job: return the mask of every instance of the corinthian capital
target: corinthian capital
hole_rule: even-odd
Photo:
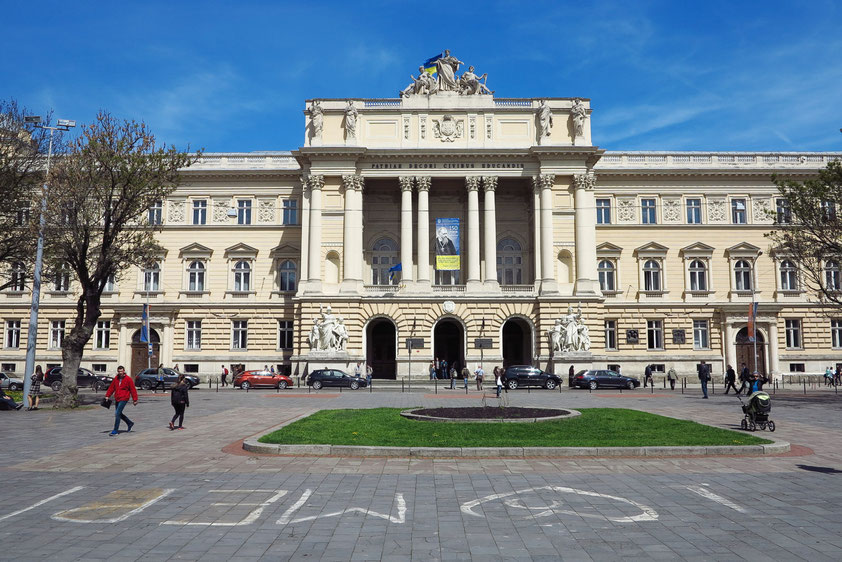
[[[401,191],[411,191],[413,187],[413,176],[400,176],[398,178]]]
[[[431,176],[416,176],[415,180],[418,191],[429,191],[431,184]]]
[[[551,189],[554,183],[555,175],[551,174],[541,174],[533,177],[533,186],[535,190],[539,191],[543,189]]]
[[[576,189],[592,190],[595,188],[596,178],[593,173],[582,174],[574,175],[574,184]]]
[[[466,188],[468,192],[478,191],[480,183],[480,176],[466,176],[465,180],[466,182]]]
[[[312,190],[321,190],[324,185],[324,175],[310,175],[308,176],[303,176],[306,180],[306,185]]]
[[[496,191],[498,178],[497,176],[484,176],[482,179],[484,188],[486,192],[491,191]]]
[[[362,176],[356,175],[343,175],[342,177],[344,188],[347,190],[358,190],[362,191],[364,185],[364,181]]]

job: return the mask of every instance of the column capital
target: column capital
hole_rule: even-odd
[[[496,176],[484,176],[482,179],[484,188],[486,192],[491,191],[495,191],[497,187],[498,177]]]
[[[321,190],[324,185],[324,175],[302,175],[302,181],[306,183],[304,184],[311,189]]]
[[[535,190],[551,189],[555,179],[555,174],[540,174],[533,177],[533,186]]]
[[[418,191],[429,191],[431,184],[431,176],[416,176],[415,180]]]
[[[590,173],[582,174],[578,174],[573,176],[575,188],[578,189],[582,189],[590,191],[595,189],[596,177],[592,172]]]
[[[465,178],[466,184],[466,188],[468,192],[478,191],[480,183],[480,176],[466,176]]]
[[[413,176],[399,176],[398,178],[401,191],[412,191],[413,185]]]
[[[343,175],[342,179],[345,190],[357,190],[362,191],[364,186],[364,178],[359,175]]]

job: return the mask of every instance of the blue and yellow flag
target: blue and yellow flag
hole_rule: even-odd
[[[442,58],[445,55],[442,53],[430,58],[423,64],[423,66],[426,72],[432,75],[436,73],[436,61]]]

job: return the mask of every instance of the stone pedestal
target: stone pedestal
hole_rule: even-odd
[[[365,365],[365,356],[351,354],[346,351],[311,351],[307,353],[299,356],[293,356],[291,360],[298,363],[303,366],[302,371],[308,373],[314,370],[321,369],[338,369],[352,375],[357,362],[361,362]]]
[[[589,351],[579,351],[575,352],[558,352],[549,358],[547,370],[563,378],[567,376],[570,365],[574,366],[574,373],[584,370],[589,370],[593,368],[593,354]]]

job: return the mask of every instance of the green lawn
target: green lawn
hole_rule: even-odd
[[[517,447],[566,446],[573,447],[596,446],[602,447],[747,445],[772,443],[748,433],[714,428],[696,423],[628,409],[596,408],[580,409],[582,415],[571,419],[533,423],[446,423],[409,420],[398,415],[401,409],[378,408],[374,409],[323,410],[260,438],[259,442],[286,444],[314,444],[418,447]]]

